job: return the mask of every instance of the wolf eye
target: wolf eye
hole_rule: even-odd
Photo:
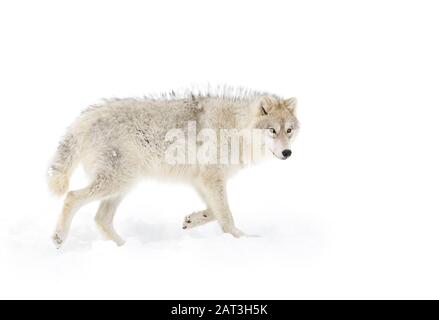
[[[269,128],[269,132],[272,134],[276,134],[276,130],[273,128]]]
[[[292,128],[288,128],[287,131],[288,134],[292,132]]]

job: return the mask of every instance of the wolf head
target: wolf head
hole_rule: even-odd
[[[296,110],[297,102],[296,98],[282,99],[271,96],[263,96],[255,102],[253,107],[255,114],[253,125],[254,128],[261,129],[266,137],[266,142],[270,151],[278,158],[284,160],[290,157],[292,153],[291,148],[291,143],[299,129],[299,123],[296,116]]]

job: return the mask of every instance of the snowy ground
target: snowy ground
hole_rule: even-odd
[[[2,296],[13,297],[47,297],[168,298],[255,298],[287,297],[292,293],[287,287],[293,278],[302,279],[299,270],[306,270],[325,256],[329,247],[330,224],[304,212],[299,214],[289,205],[293,200],[292,190],[279,190],[267,187],[285,175],[278,171],[279,176],[250,190],[243,190],[236,181],[232,181],[230,192],[237,222],[247,233],[258,234],[260,238],[235,239],[231,236],[223,235],[215,224],[184,232],[180,227],[184,215],[204,207],[194,191],[184,186],[175,186],[153,182],[140,185],[124,202],[117,217],[116,226],[128,243],[122,248],[101,240],[92,220],[97,205],[86,206],[76,217],[71,235],[65,247],[59,252],[54,249],[49,237],[61,203],[41,193],[33,206],[27,201],[20,206],[22,211],[29,211],[26,217],[12,219],[1,235],[2,283],[9,288],[8,292],[0,291]],[[258,185],[257,178],[249,171],[239,179],[249,178],[248,184]],[[175,201],[168,203],[161,202],[164,193],[175,194]],[[261,167],[256,170],[271,170]],[[274,190],[267,194],[265,189]],[[271,197],[278,192],[276,199]]]
[[[417,2],[372,1],[360,6],[349,1],[321,2],[272,2],[268,6],[253,1],[250,12],[247,5],[233,2],[233,11],[224,4],[207,5],[197,1],[150,4],[134,1],[105,3],[78,1],[68,6],[55,1],[28,2],[24,12],[19,4],[0,5],[0,29],[3,46],[0,56],[0,131],[1,160],[0,171],[0,298],[291,298],[439,298],[439,204],[438,200],[439,152],[437,146],[439,109],[437,43],[437,7]],[[74,220],[71,236],[62,251],[56,251],[49,239],[62,203],[48,194],[44,177],[48,161],[62,132],[82,108],[102,97],[138,95],[208,81],[249,86],[299,98],[301,130],[290,161],[273,160],[242,172],[229,182],[230,203],[239,228],[261,237],[237,239],[221,234],[215,223],[189,232],[180,229],[184,216],[204,206],[189,187],[147,180],[123,201],[116,218],[116,227],[128,243],[120,248],[100,238],[93,221],[96,203],[83,208]],[[72,188],[85,184],[80,171],[73,179]],[[268,38],[279,50],[263,45]],[[165,24],[164,15],[173,21]],[[175,53],[175,48],[188,48]]]
[[[239,226],[249,233],[258,234],[259,238],[235,239],[221,233],[215,223],[189,232],[181,229],[183,215],[204,208],[194,191],[184,186],[152,182],[141,184],[123,203],[117,215],[116,226],[128,243],[121,248],[100,239],[93,220],[96,204],[82,209],[74,222],[71,236],[63,250],[56,251],[49,239],[61,202],[46,195],[44,187],[34,186],[33,192],[26,191],[30,196],[6,199],[11,215],[2,216],[1,241],[1,268],[2,297],[56,298],[382,298],[437,297],[438,278],[436,271],[439,265],[438,254],[437,212],[430,202],[417,203],[416,199],[428,198],[427,190],[393,185],[392,170],[402,170],[388,167],[389,176],[353,170],[354,165],[336,166],[328,160],[322,163],[321,158],[305,159],[306,149],[302,142],[297,142],[297,158],[284,162],[277,160],[246,170],[230,182],[231,205]],[[174,195],[175,201],[161,202],[165,193]],[[355,184],[357,180],[367,184],[367,188]],[[18,180],[21,187],[29,189]]]

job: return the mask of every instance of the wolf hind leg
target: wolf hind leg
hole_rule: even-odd
[[[122,246],[125,242],[119,235],[115,230],[113,224],[113,220],[117,209],[123,199],[123,195],[118,195],[101,201],[100,205],[95,217],[95,221],[101,233],[105,239],[114,241],[118,246]]]
[[[81,207],[93,201],[104,198],[110,197],[116,194],[120,194],[126,186],[126,182],[117,181],[109,175],[98,174],[90,185],[82,189],[68,192],[65,199],[62,211],[58,219],[55,231],[52,237],[53,242],[58,249],[61,247],[67,238],[74,215]]]
[[[210,209],[206,209],[201,211],[195,212],[185,217],[183,224],[183,229],[190,229],[206,224],[215,220],[215,218],[212,213]]]

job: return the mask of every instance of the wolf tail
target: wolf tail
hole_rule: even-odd
[[[60,142],[51,164],[48,170],[48,182],[49,190],[54,194],[60,196],[66,193],[68,189],[69,183],[69,179],[78,162],[79,158],[77,139],[71,134],[67,134]]]

